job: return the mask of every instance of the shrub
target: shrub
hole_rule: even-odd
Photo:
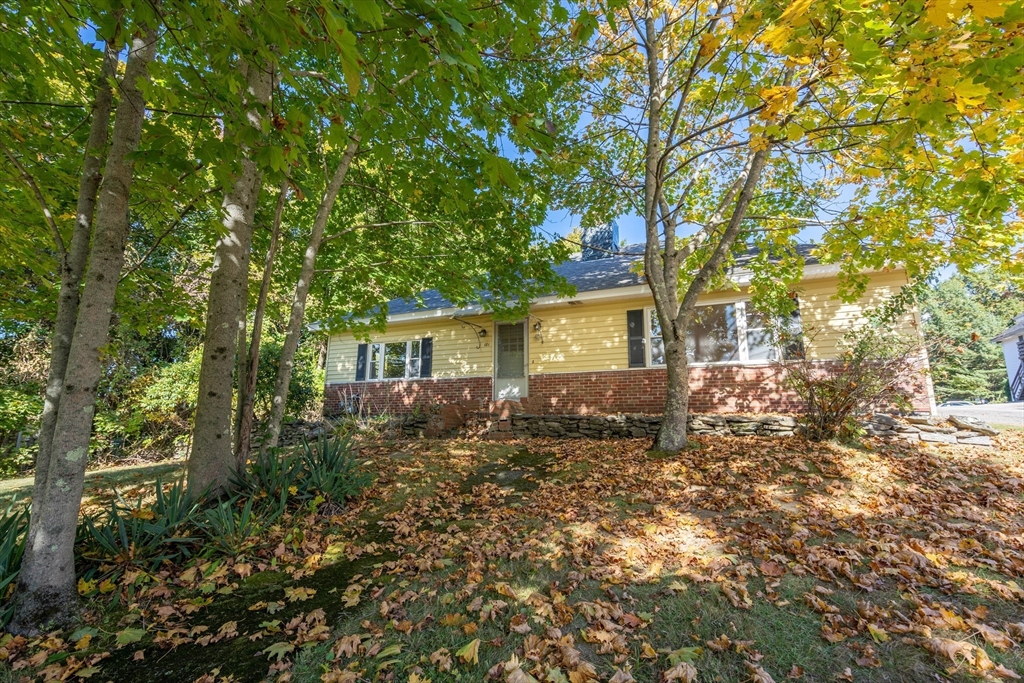
[[[24,446],[28,432],[36,430],[43,403],[40,389],[34,385],[25,385],[9,386],[0,385],[0,477],[17,476],[32,466],[34,450]],[[19,432],[22,438],[22,444],[18,443]]]
[[[244,494],[266,504],[265,513],[275,517],[283,513],[290,501],[308,502],[318,499],[340,505],[363,490],[372,480],[372,476],[358,467],[351,436],[330,436],[323,434],[312,444],[304,440],[300,452],[285,452],[275,449],[253,462],[243,475],[236,475],[234,483]]]
[[[839,357],[824,363],[804,357],[782,363],[783,385],[794,392],[803,403],[806,411],[801,420],[808,438],[813,440],[844,439],[854,437],[859,431],[853,416],[875,410],[886,410],[891,408],[910,409],[910,388],[916,376],[923,372],[920,365],[921,349],[917,343],[880,326],[871,326],[848,335],[841,341]]]
[[[189,500],[183,480],[179,480],[166,493],[159,478],[156,483],[156,498],[153,507],[144,506],[142,497],[131,505],[118,493],[110,508],[101,520],[88,515],[83,519],[82,539],[85,546],[81,555],[86,560],[116,565],[119,569],[134,566],[154,570],[165,561],[174,561],[191,556],[191,544],[198,539],[185,535],[197,516],[199,504]]]
[[[263,507],[263,512],[272,518],[278,517],[286,510],[289,499],[299,491],[298,483],[302,475],[303,463],[296,453],[290,452],[281,452],[275,449],[253,461],[247,470],[233,475],[233,485],[243,494],[259,501]]]
[[[27,527],[29,519],[29,513],[27,508],[15,509],[15,501],[11,500],[0,519],[0,600],[4,601],[14,589],[14,584],[19,574],[21,561],[24,553]],[[0,608],[0,628],[4,627],[9,621],[13,613],[13,604],[5,601]]]
[[[348,436],[329,438],[322,433],[313,447],[304,439],[302,458],[304,464],[305,474],[303,481],[307,497],[318,496],[332,503],[339,505],[344,504],[347,499],[356,496],[371,483],[373,477],[367,472],[360,470],[355,457],[352,438]]]
[[[319,369],[317,360],[318,346],[305,336],[297,350],[286,403],[287,416],[314,417],[321,407],[323,399],[324,381],[324,371]],[[258,420],[269,413],[283,345],[283,337],[268,335],[260,346],[260,365],[257,374],[256,393],[254,403]]]
[[[137,403],[138,409],[142,411],[147,421],[159,425],[166,425],[177,430],[188,430],[191,417],[197,398],[202,356],[202,346],[195,346],[183,360],[160,366],[151,373],[141,390]]]
[[[240,510],[236,508],[240,498],[236,496],[223,501],[204,511],[204,515],[198,526],[207,538],[205,545],[208,554],[217,553],[236,556],[250,544],[249,539],[258,535],[264,526],[265,521],[259,519],[259,515],[253,513],[254,498],[248,498]]]

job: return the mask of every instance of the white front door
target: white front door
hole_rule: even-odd
[[[527,376],[528,346],[525,321],[516,323],[496,323],[494,393],[494,400],[519,400],[528,396],[528,380]]]

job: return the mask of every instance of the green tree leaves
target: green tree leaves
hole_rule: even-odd
[[[990,339],[1006,328],[1018,310],[1022,292],[991,269],[971,271],[934,284],[923,292],[922,314],[936,396],[939,401],[958,399],[1000,401],[1007,399],[1007,376],[1001,347]]]

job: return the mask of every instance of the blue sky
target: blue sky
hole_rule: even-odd
[[[571,214],[567,209],[559,211],[550,211],[544,224],[540,226],[540,231],[550,238],[554,235],[565,236],[580,224],[580,216]],[[626,240],[626,244],[641,244],[645,242],[645,235],[644,222],[641,216],[628,214],[615,218],[618,224],[620,240]],[[823,228],[816,226],[806,228],[799,233],[797,238],[799,242],[808,242],[821,241],[823,234]]]
[[[547,220],[541,227],[542,232],[548,233],[549,238],[552,233],[562,236],[566,235],[579,225],[580,217],[572,214],[567,210],[549,211]],[[616,218],[619,228],[619,240],[625,240],[629,244],[644,243],[645,239],[644,223],[642,217],[633,215],[626,215]]]

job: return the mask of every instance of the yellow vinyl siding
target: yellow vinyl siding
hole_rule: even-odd
[[[803,281],[799,286],[800,308],[808,357],[822,359],[833,358],[837,356],[842,338],[850,331],[862,327],[867,321],[867,315],[893,295],[898,294],[902,286],[908,283],[907,272],[901,270],[872,274],[865,292],[856,302],[847,303],[835,298],[838,288],[838,278],[828,278]],[[918,335],[915,310],[903,315],[896,326],[896,332],[914,337]]]
[[[385,334],[371,334],[371,342],[399,342],[429,337],[433,338],[432,377],[488,376],[492,374],[493,345],[493,326],[488,316],[474,316],[467,319],[487,329],[487,336],[481,339],[477,336],[475,328],[447,318],[391,324]],[[328,348],[326,380],[327,384],[354,381],[358,346],[362,342],[348,332],[331,336]]]
[[[580,372],[629,369],[626,311],[652,305],[653,299],[646,298],[626,301],[600,302],[586,302],[577,306],[564,305],[540,308],[535,311],[529,330],[530,374],[569,372]],[[542,329],[539,335],[531,328],[538,318],[542,321]]]
[[[629,369],[626,311],[654,306],[651,297],[607,301],[584,301],[581,305],[556,304],[535,307],[527,328],[530,374],[584,372]],[[838,287],[838,278],[805,279],[797,288],[807,351],[812,358],[827,359],[837,356],[839,342],[847,332],[864,324],[868,312],[899,291],[908,280],[905,271],[871,274],[867,290],[858,301],[848,305],[834,298]],[[487,329],[487,336],[478,339],[475,328],[447,318],[392,324],[386,334],[371,335],[371,342],[391,342],[433,337],[432,377],[492,376],[494,323],[489,316],[475,316],[467,319]],[[354,382],[358,342],[350,332],[331,336],[328,349],[327,383]],[[715,291],[701,297],[700,304],[724,303],[746,298],[746,291]],[[916,311],[905,314],[897,328],[901,332],[917,336]],[[532,328],[539,320],[543,329],[537,332]]]

